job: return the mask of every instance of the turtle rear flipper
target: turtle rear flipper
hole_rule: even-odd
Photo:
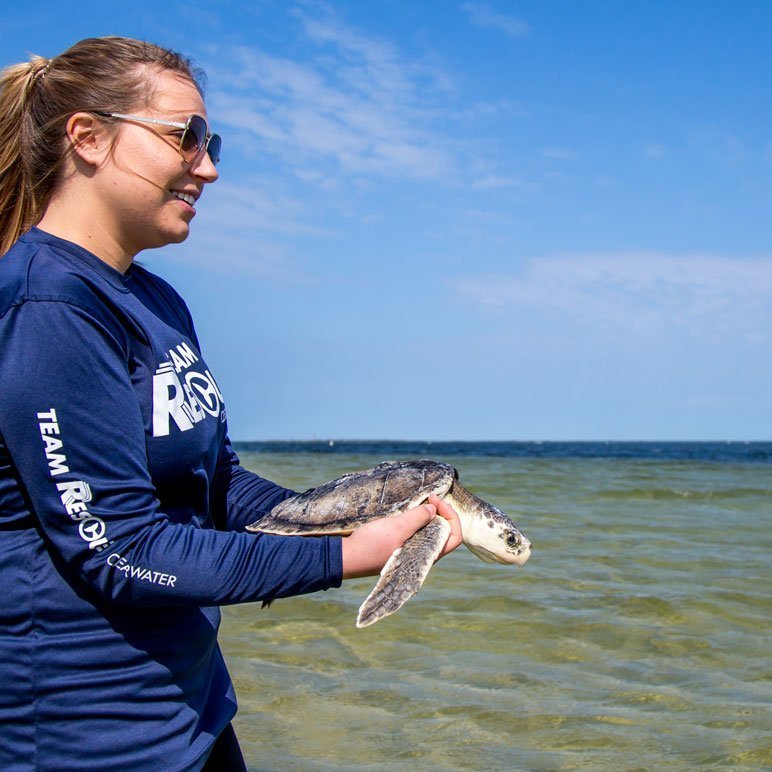
[[[360,607],[356,623],[356,627],[366,627],[395,612],[420,589],[429,571],[448,539],[451,529],[447,520],[436,515],[432,521],[409,538],[402,547],[396,550],[389,559],[382,570],[377,584]]]

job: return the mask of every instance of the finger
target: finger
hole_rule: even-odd
[[[435,506],[436,510],[436,514],[448,520],[451,527],[451,531],[460,533],[461,529],[458,515],[451,505],[433,494],[429,498],[429,502]]]
[[[403,512],[405,528],[411,532],[406,534],[403,541],[410,538],[414,533],[430,523],[437,515],[437,508],[434,504],[424,503]]]
[[[409,509],[397,516],[402,522],[406,529],[410,530],[410,535],[426,525],[436,516],[437,512],[436,505],[432,503],[424,503],[416,507]]]
[[[425,503],[395,515],[382,518],[366,525],[358,531],[372,527],[382,532],[386,538],[393,542],[392,551],[400,546],[415,533],[433,520],[437,513],[434,504]]]
[[[463,535],[460,520],[455,510],[445,501],[434,495],[429,497],[429,502],[435,505],[438,515],[446,519],[450,525],[451,531],[447,541],[440,555],[440,557],[453,550],[461,544],[463,540]]]

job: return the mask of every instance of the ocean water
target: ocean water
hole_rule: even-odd
[[[433,568],[422,590],[397,613],[366,629],[355,629],[355,612],[375,581],[361,578],[329,592],[279,601],[265,611],[257,604],[225,608],[220,641],[236,684],[240,707],[235,723],[250,770],[510,770],[761,769],[772,765],[772,443],[264,443],[239,446],[243,464],[298,491],[390,458],[436,458],[455,465],[465,485],[509,514],[534,543],[534,554],[524,567],[483,564],[462,546]]]

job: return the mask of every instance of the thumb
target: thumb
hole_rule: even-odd
[[[437,513],[436,505],[425,503],[405,511],[396,516],[395,520],[399,520],[399,527],[403,528],[408,537],[431,522]]]

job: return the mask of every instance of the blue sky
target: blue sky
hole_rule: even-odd
[[[232,438],[585,439],[772,439],[772,92],[772,4],[764,1],[702,2],[482,2],[370,0],[366,2],[140,2],[120,4],[81,2],[76,9],[49,1],[21,6],[0,27],[3,66],[35,53],[52,56],[84,36],[118,34],[143,38],[184,51],[207,71],[209,119],[224,138],[221,180],[205,191],[187,243],[142,255],[143,262],[173,282],[190,304],[208,361],[226,397]]]

